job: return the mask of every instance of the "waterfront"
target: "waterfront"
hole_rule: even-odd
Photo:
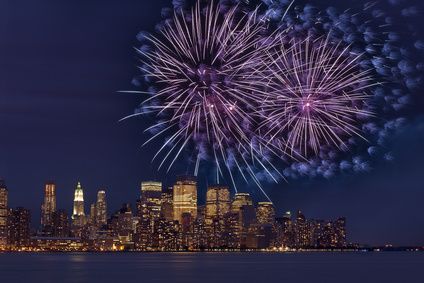
[[[76,282],[80,283],[91,282],[204,282],[280,282],[301,283],[305,282],[346,283],[384,283],[398,282],[415,283],[423,282],[422,268],[424,264],[424,253],[420,252],[305,252],[301,253],[6,253],[0,254],[0,282],[4,283],[15,282],[58,282],[65,283]]]

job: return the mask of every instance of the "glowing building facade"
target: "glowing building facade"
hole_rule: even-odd
[[[258,204],[256,217],[259,224],[273,224],[275,220],[275,210],[274,206],[272,202],[259,202]]]
[[[49,182],[45,184],[44,195],[44,201],[42,205],[41,221],[42,229],[45,230],[51,230],[53,225],[53,214],[56,210],[56,186],[53,182]]]
[[[97,225],[101,226],[107,224],[107,210],[106,193],[104,190],[100,190],[97,194],[96,211],[96,221]]]
[[[173,188],[173,218],[181,223],[182,223],[182,217],[183,213],[189,213],[194,220],[197,216],[197,182],[195,177],[191,176],[179,176]]]
[[[224,215],[230,211],[231,204],[230,199],[230,192],[228,187],[219,185],[208,186],[206,197],[206,206],[205,221],[205,225],[211,225],[214,219],[223,219]]]

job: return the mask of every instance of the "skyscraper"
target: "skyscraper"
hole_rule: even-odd
[[[206,207],[205,224],[210,225],[213,221],[213,219],[223,219],[224,215],[230,211],[231,202],[230,201],[230,195],[229,188],[226,186],[218,185],[208,186],[206,197]]]
[[[76,235],[80,234],[80,229],[85,223],[86,222],[84,209],[84,201],[83,190],[81,185],[79,181],[78,183],[75,191],[74,198],[74,202],[72,220],[73,231],[74,235]]]
[[[161,182],[150,181],[146,181],[141,183],[141,202],[147,206],[151,219],[155,218],[159,218],[161,209],[162,184]]]
[[[97,220],[97,225],[102,226],[107,224],[107,210],[106,193],[104,190],[100,190],[99,192],[98,190],[97,196],[96,209],[97,217],[96,222]]]
[[[173,188],[173,214],[174,220],[178,220],[182,224],[182,213],[190,213],[194,220],[197,216],[197,182],[195,176],[179,176]]]
[[[50,231],[52,230],[53,222],[52,218],[53,214],[56,210],[56,187],[54,183],[50,182],[49,182],[45,184],[44,195],[44,201],[41,208],[42,212],[41,213],[41,223],[43,231],[49,230]]]
[[[79,181],[78,183],[74,194],[74,199],[73,214],[73,218],[76,216],[85,216],[84,207],[84,199],[83,190],[81,185]]]
[[[0,250],[5,249],[7,245],[7,230],[8,230],[7,226],[8,210],[8,191],[6,186],[3,180],[0,180]]]
[[[258,203],[257,212],[257,219],[259,224],[273,224],[275,221],[275,210],[274,206],[272,202],[260,202]]]

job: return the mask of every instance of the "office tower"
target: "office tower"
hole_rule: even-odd
[[[7,246],[7,232],[8,226],[7,228],[8,210],[8,191],[6,186],[3,180],[0,180],[0,250],[5,249]]]
[[[212,224],[213,219],[218,219],[222,220],[225,214],[227,214],[230,210],[230,194],[228,186],[214,185],[208,187],[206,195],[206,205],[205,224],[208,225]]]
[[[17,248],[28,247],[30,244],[30,211],[27,209],[21,207],[17,207],[19,208],[9,210],[8,221],[8,239],[9,245],[13,248]]]
[[[275,210],[274,205],[270,202],[260,202],[258,203],[257,212],[257,217],[256,215],[259,224],[274,224],[275,220]]]
[[[85,225],[86,222],[84,208],[84,201],[83,190],[81,185],[79,181],[78,183],[75,191],[74,198],[74,202],[72,220],[73,232],[75,236],[81,236],[81,233],[80,228]]]
[[[50,234],[53,225],[52,220],[52,216],[53,214],[56,210],[56,187],[54,183],[50,182],[49,182],[45,184],[44,195],[44,202],[43,202],[41,210],[42,210],[41,215],[41,224],[43,232]]]
[[[191,176],[179,176],[173,188],[173,215],[174,219],[182,223],[182,213],[190,213],[194,220],[197,216],[197,182],[195,177]]]
[[[59,209],[53,213],[52,220],[53,218],[53,236],[61,238],[59,237],[65,238],[63,237],[68,237],[70,232],[68,215],[65,210]]]
[[[237,213],[239,212],[242,206],[247,205],[253,205],[253,202],[251,198],[249,193],[236,193],[232,202],[231,207],[231,211]]]
[[[162,217],[167,221],[172,221],[173,219],[173,189],[174,188],[170,187],[162,193],[162,194],[161,200],[162,198],[161,206],[161,217]]]
[[[147,181],[149,182],[142,182],[141,185],[141,198],[140,198],[142,203],[146,204],[149,211],[150,217],[152,220],[156,219],[160,217],[161,207],[162,186],[162,182]]]
[[[97,194],[96,211],[96,219],[97,225],[102,226],[107,224],[107,210],[106,193],[104,190],[100,190]]]

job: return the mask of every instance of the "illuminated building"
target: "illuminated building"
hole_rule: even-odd
[[[270,202],[260,202],[258,203],[257,212],[257,220],[259,224],[274,224],[275,220],[275,210],[274,205]]]
[[[306,218],[301,211],[298,211],[297,214],[295,222],[295,246],[298,248],[302,248],[310,246],[311,240],[311,231],[310,226],[306,219]]]
[[[205,228],[208,235],[209,246],[212,248],[217,248],[221,247],[225,245],[223,237],[225,226],[224,216],[230,212],[230,208],[231,204],[230,199],[230,194],[229,190],[227,186],[213,185],[208,187],[206,195],[205,216]]]
[[[31,218],[29,210],[21,207],[17,207],[19,208],[9,210],[8,221],[8,241],[9,245],[13,248],[17,248],[28,247],[30,246],[30,218]]]
[[[0,180],[0,250],[2,250],[6,249],[7,245],[7,239],[8,229],[7,225],[8,213],[8,191],[6,186],[3,180]]]
[[[231,211],[237,213],[239,212],[242,206],[248,205],[252,206],[253,204],[253,202],[249,193],[236,193],[232,202],[231,207]]]
[[[97,194],[96,211],[96,221],[97,225],[102,226],[107,224],[107,210],[106,193],[104,190],[100,190]]]
[[[208,225],[212,224],[213,219],[223,219],[224,215],[230,211],[230,194],[228,186],[214,185],[208,187],[206,197],[206,205],[205,224]]]
[[[44,193],[44,201],[41,208],[41,221],[42,231],[46,234],[50,234],[52,233],[53,225],[53,214],[56,210],[56,186],[53,182],[49,182],[45,184]]]
[[[281,244],[286,247],[294,247],[295,245],[294,224],[293,226],[292,216],[290,211],[287,211],[283,216],[281,220],[282,234]]]
[[[82,187],[80,183],[79,181],[75,190],[74,197],[73,213],[72,218],[72,232],[73,236],[77,237],[81,237],[82,235],[82,228],[86,223],[86,219],[84,209],[84,196]]]
[[[345,217],[341,217],[336,220],[334,224],[334,232],[336,236],[336,246],[339,247],[345,247],[347,246],[346,229],[346,219]]]
[[[44,251],[66,251],[70,252],[75,251],[85,251],[86,248],[83,242],[80,238],[66,237],[35,237],[31,239],[31,243],[32,247],[34,247]]]
[[[155,219],[159,218],[161,210],[162,185],[162,183],[160,182],[148,181],[150,182],[142,182],[141,185],[141,199],[140,197],[141,202],[147,205],[149,211],[150,217],[152,221]]]
[[[197,216],[197,182],[195,177],[189,176],[179,176],[173,188],[173,215],[174,219],[182,223],[182,213],[190,213],[194,220]]]
[[[85,216],[84,207],[84,196],[82,187],[80,183],[79,181],[75,190],[74,197],[73,215],[72,217],[73,219],[77,217],[78,216]]]

